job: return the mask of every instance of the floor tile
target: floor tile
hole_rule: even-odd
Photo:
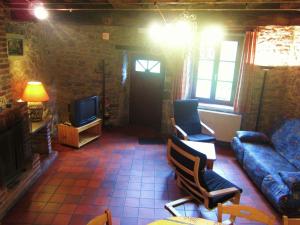
[[[7,224],[48,225],[86,225],[89,220],[102,213],[107,207],[112,211],[114,225],[145,225],[155,220],[172,216],[164,207],[166,203],[187,195],[178,188],[174,179],[174,173],[166,160],[166,145],[138,145],[138,139],[139,135],[157,135],[153,130],[135,127],[133,128],[121,128],[104,130],[102,137],[97,140],[86,145],[78,151],[58,144],[53,140],[53,149],[59,151],[58,159],[28,191],[10,211],[2,221],[3,225]],[[270,214],[275,215],[278,222],[281,218],[249,178],[237,162],[231,149],[216,146],[217,158],[213,169],[227,179],[244,189],[241,199],[241,203],[256,207]],[[216,220],[216,210],[210,211],[203,206],[192,203],[187,203],[177,209],[184,216],[197,216]],[[246,224],[246,220],[237,220],[238,224]]]

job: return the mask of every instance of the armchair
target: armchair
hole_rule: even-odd
[[[196,200],[198,202],[204,202],[205,208],[212,209],[216,207],[218,203],[223,203],[227,201],[231,201],[235,204],[239,204],[240,196],[242,189],[228,181],[211,170],[205,170],[207,160],[206,155],[188,146],[177,137],[174,136],[168,140],[167,153],[168,160],[170,164],[174,169],[176,176],[176,181],[178,186],[188,192],[190,196],[182,198],[166,204],[165,208],[171,212],[174,216],[180,216],[179,212],[174,208],[177,206],[192,200]]]
[[[198,106],[198,101],[190,99],[191,100],[178,100],[173,103],[174,110],[174,118],[170,118],[174,129],[175,134],[182,137],[185,140],[193,141],[210,142],[215,142],[215,133],[213,130],[200,120],[197,108]],[[210,134],[206,134],[202,133],[202,127],[206,129]]]

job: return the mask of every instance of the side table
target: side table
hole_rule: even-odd
[[[30,125],[31,142],[32,146],[32,152],[35,153],[45,154],[49,154],[52,152],[51,139],[51,127],[52,116],[49,116],[39,122],[31,122]]]

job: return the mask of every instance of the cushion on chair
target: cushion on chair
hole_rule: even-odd
[[[195,150],[184,143],[177,137],[174,134],[172,137],[172,142],[177,146],[188,153],[194,156],[196,156],[200,158],[200,163],[199,170],[201,170],[201,171],[205,168],[207,159],[206,155],[198,151],[195,151]],[[171,151],[171,156],[179,162],[184,166],[193,171],[194,165],[193,161],[190,160],[182,155],[176,151],[172,151],[172,148]]]
[[[300,172],[294,172],[280,171],[279,174],[282,179],[284,182],[289,188],[292,192],[297,191],[299,192],[300,190]]]
[[[240,190],[241,194],[242,193],[242,189],[235,185],[230,182],[213,171],[211,170],[206,170],[202,176],[199,175],[199,179],[202,184],[201,185],[209,192],[215,191],[223,189],[230,188],[234,187]],[[235,195],[235,193],[231,193],[233,194],[227,194],[216,197],[210,198],[209,204],[209,208],[213,208],[217,206],[218,203],[224,203]]]
[[[211,136],[212,135],[200,134],[195,134],[193,135],[188,135],[188,140],[190,141],[205,142],[212,142],[216,140],[215,137]]]
[[[249,131],[236,131],[237,135],[236,136],[243,142],[255,143],[262,144],[269,144],[271,143],[269,138],[265,134],[261,132]]]
[[[188,135],[193,134],[198,134],[202,132],[201,127],[199,115],[197,108],[198,106],[198,100],[194,100],[190,99],[192,100],[178,100],[173,103],[174,109],[174,116],[176,124],[188,134]]]

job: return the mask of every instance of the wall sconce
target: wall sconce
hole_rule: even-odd
[[[28,102],[29,116],[31,121],[36,122],[41,121],[43,116],[43,110],[44,108],[42,102],[45,102],[49,100],[49,97],[42,83],[40,82],[35,81],[32,81],[28,82],[25,89],[23,93],[22,100]]]

